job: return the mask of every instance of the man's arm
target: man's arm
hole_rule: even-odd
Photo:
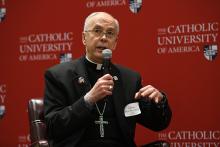
[[[60,82],[54,73],[47,71],[45,74],[45,92],[44,101],[45,117],[45,121],[47,126],[48,132],[49,137],[58,140],[62,139],[81,131],[87,126],[87,124],[91,122],[92,120],[91,110],[86,106],[83,96],[77,98],[77,96],[72,98],[74,101],[71,105],[68,99],[68,93],[66,88],[65,90],[63,83]]]
[[[139,123],[150,129],[155,131],[159,131],[164,129],[167,128],[170,122],[172,114],[171,110],[168,104],[168,101],[165,95],[164,95],[163,99],[158,103],[153,102],[155,101],[150,101],[142,99],[140,102],[140,107],[142,112],[140,116],[138,118]]]
[[[141,77],[139,77],[138,84],[141,87],[135,95],[135,99],[139,99],[139,102],[142,114],[138,116],[138,122],[146,127],[155,131],[159,131],[165,129],[169,124],[171,119],[172,113],[168,103],[168,100],[165,94],[161,92],[153,86],[149,85],[142,87],[141,84]]]

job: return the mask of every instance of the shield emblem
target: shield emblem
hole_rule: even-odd
[[[0,119],[2,119],[5,113],[5,106],[4,105],[0,105]]]
[[[6,15],[6,8],[0,8],[0,21],[1,23],[4,19]]]
[[[207,60],[212,61],[216,58],[218,51],[218,46],[216,45],[205,45],[204,48],[204,55]]]
[[[67,62],[68,62],[72,60],[72,53],[61,53],[60,56],[60,63]]]
[[[131,11],[131,12],[136,13],[138,13],[141,9],[142,4],[142,0],[129,0],[129,7]]]

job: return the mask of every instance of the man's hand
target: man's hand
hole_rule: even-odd
[[[144,87],[139,90],[135,95],[135,99],[139,99],[143,97],[144,98],[152,100],[156,103],[159,103],[163,97],[163,96],[157,89],[150,85],[148,85]]]
[[[85,101],[90,102],[88,103],[93,104],[98,101],[109,95],[112,95],[113,85],[114,87],[113,77],[109,74],[107,74],[98,79],[94,86],[92,88],[84,97]]]

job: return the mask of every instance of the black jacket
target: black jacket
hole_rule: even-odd
[[[49,142],[52,147],[76,147],[84,132],[89,123],[93,121],[91,117],[91,112],[86,105],[83,98],[84,96],[91,88],[86,71],[85,66],[84,57],[79,58],[70,62],[62,63],[48,69],[45,74],[45,93],[44,97],[45,121],[49,138]],[[131,147],[135,146],[134,139],[136,123],[137,122],[152,130],[158,131],[167,127],[171,118],[171,111],[166,100],[161,107],[153,103],[142,100],[139,101],[141,111],[140,115],[129,117],[125,117],[124,113],[124,109],[127,104],[134,102],[135,93],[142,87],[140,75],[136,72],[118,65],[113,65],[112,69],[116,75],[112,75],[118,78],[114,81],[113,98],[113,103],[115,107],[116,116],[123,136],[122,137],[128,144]],[[79,78],[84,79],[84,81],[79,82]]]

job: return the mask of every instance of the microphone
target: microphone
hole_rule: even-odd
[[[102,51],[103,59],[103,65],[104,69],[103,74],[108,74],[109,72],[109,67],[112,56],[112,51],[109,49],[105,49]]]

